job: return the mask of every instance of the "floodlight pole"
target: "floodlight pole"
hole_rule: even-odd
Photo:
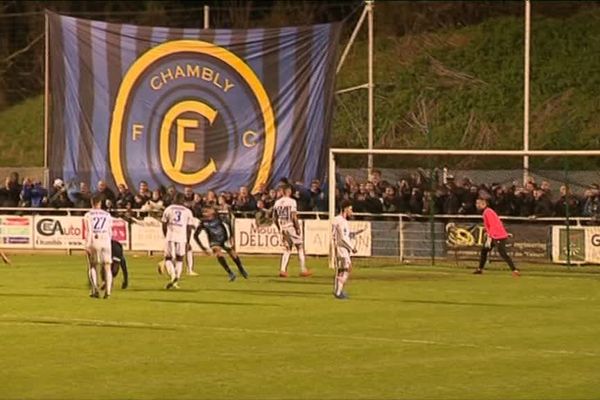
[[[337,75],[340,71],[352,46],[361,27],[368,12],[367,6],[366,5],[358,21],[344,50],[337,65],[336,70]]]
[[[336,69],[336,74],[339,73],[366,17],[368,21],[368,80],[367,84],[360,85],[340,90],[336,94],[345,93],[359,89],[368,88],[368,149],[373,150],[374,122],[374,93],[373,70],[374,38],[374,0],[365,0],[365,6],[348,42],[341,56]],[[373,166],[373,154],[368,153],[368,166],[367,171],[369,180],[371,177]]]
[[[49,95],[50,97],[49,88],[49,24],[48,13],[45,13],[45,36],[44,59],[45,68],[44,73],[44,174],[43,179],[45,187],[49,187],[49,176],[48,165],[49,161],[48,152],[49,119]]]
[[[203,26],[204,29],[209,29],[209,25],[210,9],[208,5],[204,5],[203,12],[204,21]]]
[[[530,0],[525,0],[525,18],[524,63],[524,115],[523,138],[523,151],[529,151],[529,122],[530,100],[530,22],[531,4]],[[523,158],[523,186],[527,183],[529,176],[529,156],[525,155]]]
[[[374,103],[373,64],[373,16],[374,0],[366,0],[366,9],[368,13],[368,149],[373,150],[374,112]],[[368,178],[370,181],[373,167],[373,153],[368,153]]]

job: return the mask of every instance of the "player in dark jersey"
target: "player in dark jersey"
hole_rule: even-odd
[[[111,271],[114,279],[118,274],[120,268],[123,272],[123,280],[121,288],[125,290],[128,286],[128,271],[126,261],[121,243],[115,240],[111,240],[111,246],[112,260]],[[104,272],[102,272],[102,278],[105,283],[105,281]],[[102,290],[105,284],[103,282]]]
[[[241,275],[247,280],[248,274],[244,268],[239,257],[231,246],[229,230],[226,223],[218,216],[214,208],[207,207],[202,210],[202,217],[199,225],[194,234],[194,240],[204,251],[208,251],[201,242],[199,237],[202,230],[205,230],[209,241],[209,245],[221,266],[228,273],[230,281],[234,281],[237,277],[231,270],[222,251],[225,251],[232,259],[236,265]]]
[[[113,280],[118,274],[120,268],[123,272],[123,281],[121,286],[122,290],[128,287],[129,278],[127,265],[123,249],[122,244],[112,238],[111,243],[111,250],[112,260],[111,269]],[[109,212],[114,219],[121,219],[131,224],[138,223],[138,220],[125,214],[117,212],[117,210],[109,209]],[[105,280],[104,273],[102,270],[102,279]],[[103,283],[103,289],[105,283]]]

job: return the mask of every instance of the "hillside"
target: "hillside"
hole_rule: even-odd
[[[375,81],[378,86],[375,93],[376,127],[376,147],[427,147],[479,149],[490,148],[515,149],[522,147],[523,104],[523,20],[518,18],[506,17],[486,21],[480,25],[416,36],[394,37],[377,37]],[[600,12],[586,12],[561,20],[546,18],[533,20],[531,60],[531,110],[530,147],[538,149],[569,148],[600,149]],[[366,127],[367,112],[366,91],[343,95],[338,100],[334,141],[335,145],[345,147],[366,147]],[[340,77],[338,87],[346,87],[366,82],[366,42],[360,42]],[[421,126],[426,118],[430,137]],[[465,160],[462,166],[467,167],[474,163]]]
[[[44,109],[43,96],[41,96],[29,99],[6,110],[0,112],[0,162],[0,167],[21,166],[43,166],[44,156]]]
[[[488,20],[482,24],[456,29],[399,37],[379,31],[376,39],[375,68],[376,96],[376,130],[375,141],[377,147],[421,147],[482,149],[487,148],[517,149],[522,145],[523,95],[523,27],[521,18],[503,17]],[[531,148],[572,148],[585,149],[600,148],[600,22],[600,11],[587,11],[564,19],[542,18],[533,20],[532,45],[531,116]],[[42,96],[26,101],[0,113],[0,166],[29,165],[43,165],[43,100]],[[366,90],[339,95],[334,125],[333,145],[345,147],[366,147],[367,115]],[[338,89],[366,82],[366,40],[359,40],[338,78]],[[490,160],[484,165],[478,160],[462,159],[460,167],[490,166],[505,167],[519,164],[518,160],[507,161]],[[382,164],[394,164],[397,160],[382,160]],[[584,165],[574,161],[572,167]]]

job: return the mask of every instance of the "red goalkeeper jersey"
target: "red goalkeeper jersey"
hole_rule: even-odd
[[[487,206],[483,212],[483,219],[484,225],[487,235],[493,239],[499,240],[502,239],[507,239],[508,235],[500,219],[494,210],[488,207]]]

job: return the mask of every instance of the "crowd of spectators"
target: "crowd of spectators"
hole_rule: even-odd
[[[543,217],[564,217],[568,214],[573,217],[597,217],[600,213],[600,186],[592,184],[579,195],[572,193],[567,186],[561,186],[556,192],[545,179],[538,184],[532,180],[523,185],[516,181],[509,184],[477,184],[467,177],[457,180],[450,174],[440,178],[435,175],[431,178],[428,174],[421,170],[395,182],[383,180],[380,171],[374,170],[370,179],[362,182],[349,175],[336,177],[336,204],[344,199],[351,200],[355,212],[379,214],[384,213],[398,213],[418,215],[440,214],[453,215],[459,214],[470,215],[478,214],[474,203],[478,197],[488,198],[492,207],[502,216]],[[143,180],[134,191],[123,185],[118,185],[115,192],[102,180],[92,190],[86,182],[68,185],[60,179],[55,179],[51,188],[46,190],[40,181],[25,178],[20,183],[18,173],[11,173],[0,190],[0,207],[89,208],[90,198],[94,195],[101,195],[104,208],[138,210],[145,213],[159,213],[173,201],[176,190],[174,186],[151,189]],[[203,206],[212,206],[223,212],[235,212],[247,215],[270,209],[277,198],[277,187],[284,179],[270,189],[263,185],[253,192],[243,185],[237,192],[215,192],[197,193],[190,187],[184,187],[185,205],[197,213]],[[327,212],[328,206],[327,191],[318,180],[313,180],[308,188],[297,182],[293,185],[299,211]]]
[[[399,213],[427,215],[431,214],[458,215],[477,215],[476,202],[477,198],[488,198],[490,205],[499,215],[506,216],[533,217],[565,217],[567,214],[572,217],[597,217],[600,213],[600,187],[596,184],[591,185],[583,191],[582,195],[575,194],[565,185],[560,186],[558,192],[552,189],[549,181],[543,180],[538,184],[531,178],[524,186],[516,180],[509,184],[493,183],[489,184],[485,183],[477,184],[467,177],[457,180],[451,174],[440,178],[435,175],[431,178],[426,172],[422,170],[393,183],[383,180],[379,171],[373,171],[371,179],[365,182],[358,182],[351,176],[346,176],[342,185],[338,184],[336,197],[352,200],[354,212],[381,213]]]

